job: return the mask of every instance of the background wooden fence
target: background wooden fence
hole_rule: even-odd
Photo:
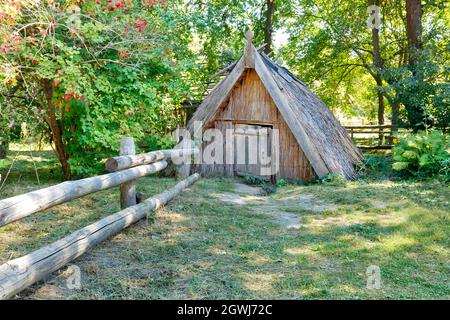
[[[394,139],[394,135],[398,129],[398,127],[393,125],[353,125],[351,126],[344,126],[352,139],[359,148],[367,150],[381,150],[390,149],[393,147]]]

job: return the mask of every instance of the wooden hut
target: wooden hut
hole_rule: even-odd
[[[203,132],[214,127],[223,133],[223,144],[230,142],[225,140],[244,138],[251,140],[253,136],[264,137],[268,144],[269,152],[274,159],[276,151],[277,160],[269,165],[277,167],[275,172],[263,171],[261,163],[248,163],[254,152],[246,146],[238,150],[236,145],[231,156],[225,147],[220,155],[223,159],[214,163],[199,162],[193,170],[205,175],[222,175],[231,176],[239,174],[262,175],[274,175],[279,178],[294,180],[310,180],[332,173],[340,174],[349,179],[355,178],[355,164],[362,160],[362,156],[344,129],[325,104],[301,81],[286,69],[278,65],[254,47],[252,40],[253,35],[250,30],[246,35],[247,41],[243,56],[228,70],[229,74],[218,83],[198,108],[188,123],[188,129],[191,134],[199,134],[199,130]],[[230,158],[235,161],[240,153],[245,163],[229,162]],[[204,142],[202,147],[206,147],[209,142]],[[227,134],[227,129],[233,133]],[[276,142],[274,132],[277,132]],[[194,123],[201,123],[200,127]]]

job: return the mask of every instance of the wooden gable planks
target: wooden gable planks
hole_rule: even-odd
[[[224,80],[219,83],[208,98],[200,105],[198,109],[194,114],[188,125],[188,130],[195,135],[194,130],[194,121],[203,121],[203,126],[207,126],[209,122],[213,119],[219,108],[226,100],[239,79],[240,79],[245,69],[243,58],[241,58],[236,65],[230,74]]]

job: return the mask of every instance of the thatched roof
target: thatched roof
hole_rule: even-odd
[[[234,86],[244,73],[245,69],[254,68],[265,86],[284,119],[312,166],[317,175],[321,177],[329,173],[338,173],[349,179],[356,177],[354,165],[363,159],[362,155],[344,129],[325,104],[301,81],[285,68],[280,66],[261,53],[248,41],[244,54],[227,77],[221,80],[199,107],[194,114],[188,125],[188,129],[193,133],[195,121],[203,121],[207,126],[227,100]]]

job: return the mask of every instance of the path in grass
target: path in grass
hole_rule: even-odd
[[[249,186],[241,183],[234,183],[233,193],[227,192],[218,194],[218,200],[225,202],[239,205],[243,205],[256,211],[266,213],[277,223],[286,228],[300,229],[302,216],[297,212],[311,212],[318,213],[328,211],[335,211],[338,207],[332,203],[327,203],[318,199],[312,194],[303,194],[303,193],[285,196],[276,198],[264,196],[262,188]],[[285,193],[282,189],[278,193]]]

